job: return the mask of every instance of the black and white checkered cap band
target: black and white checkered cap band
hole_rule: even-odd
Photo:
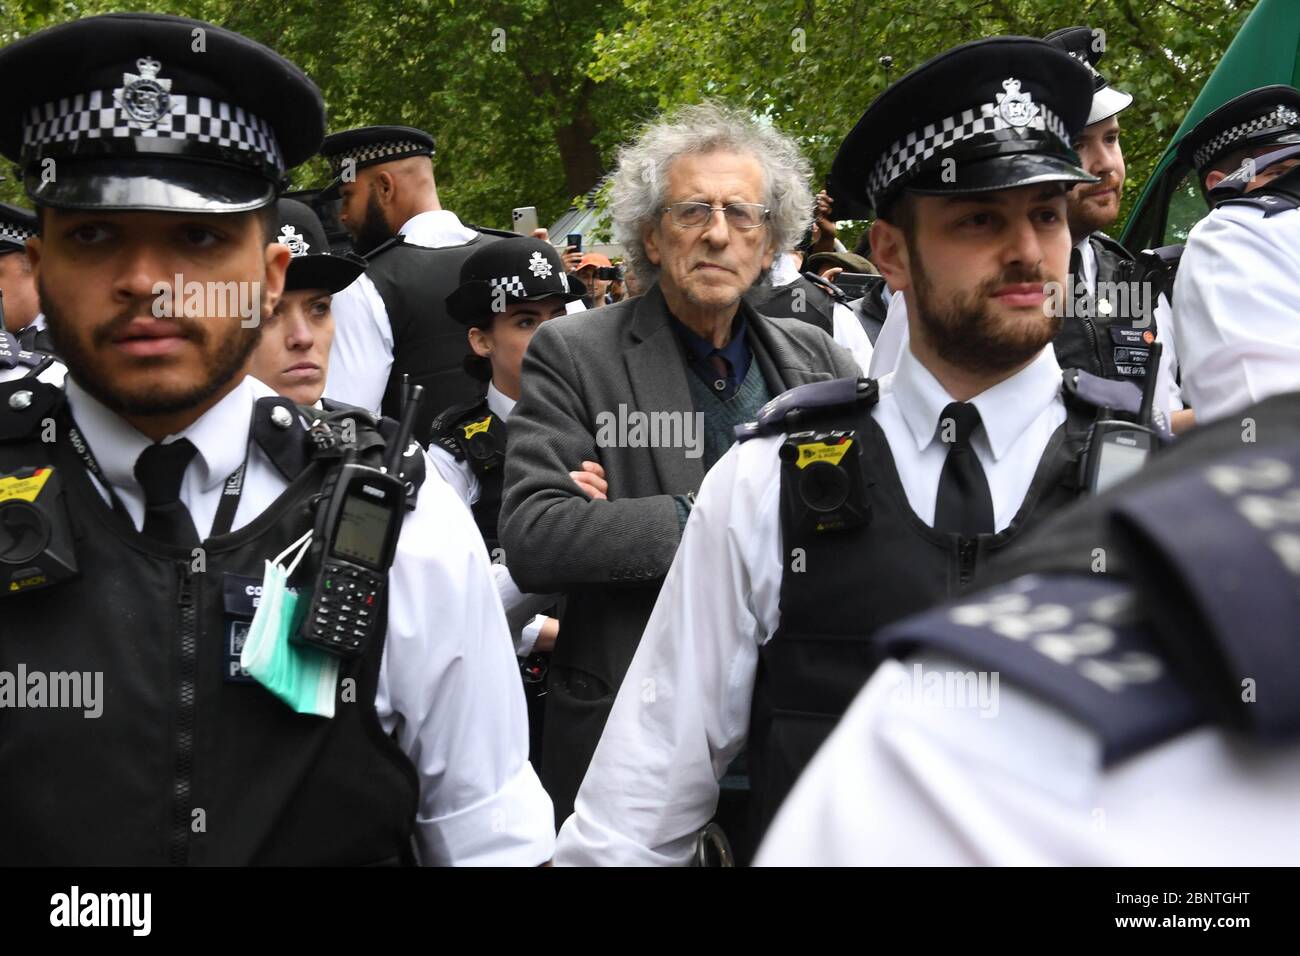
[[[342,173],[345,163],[351,161],[352,169],[358,169],[392,158],[401,158],[409,155],[430,154],[430,149],[427,144],[406,140],[393,140],[366,144],[344,152],[327,157],[333,176],[337,177]]]
[[[494,291],[498,288],[503,288],[507,294],[519,297],[525,296],[528,293],[519,275],[489,279],[490,286]]]
[[[35,235],[35,231],[27,227],[15,223],[0,221],[0,244],[15,244],[21,246],[25,245],[27,239]]]
[[[931,158],[938,152],[965,140],[1000,130],[1019,128],[1052,133],[1068,150],[1072,143],[1064,122],[1046,106],[1036,103],[1037,111],[1030,121],[1018,127],[1007,122],[1001,115],[997,104],[987,103],[978,108],[965,110],[959,115],[946,118],[896,141],[877,162],[868,178],[867,189],[869,196],[878,197],[897,179]]]
[[[246,151],[253,164],[269,167],[279,172],[284,170],[281,152],[271,127],[262,119],[241,108],[206,97],[172,93],[168,98],[169,110],[150,126],[130,119],[116,101],[112,91],[92,91],[33,107],[26,115],[23,132],[23,152],[25,157],[43,146],[84,139],[149,138],[180,140]]]
[[[1295,110],[1284,105],[1279,105],[1267,113],[1224,131],[1208,141],[1193,153],[1193,165],[1199,169],[1211,163],[1218,155],[1232,147],[1240,140],[1244,141],[1250,134],[1263,129],[1278,127],[1300,127],[1300,114]]]

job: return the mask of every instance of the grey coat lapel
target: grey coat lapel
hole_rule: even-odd
[[[682,352],[670,323],[666,306],[660,288],[656,283],[639,299],[629,332],[632,342],[624,354],[633,399],[632,408],[648,413],[667,411],[694,415],[694,404],[686,377],[687,371]],[[698,490],[704,476],[703,457],[687,458],[683,447],[651,447],[650,451],[664,493],[683,493],[687,490]]]

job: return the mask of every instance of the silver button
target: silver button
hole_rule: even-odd
[[[277,427],[281,429],[288,429],[292,423],[292,416],[288,409],[281,405],[276,405],[272,410],[270,415],[272,423]]]
[[[26,409],[31,406],[33,398],[33,393],[29,390],[21,390],[13,393],[10,397],[8,402],[9,406],[12,410],[19,411]]]
[[[715,390],[721,391],[726,389],[727,385],[727,381],[720,379],[714,381],[714,386]]]
[[[1103,316],[1109,316],[1112,311],[1112,307],[1108,300],[1104,298],[1100,298],[1098,301],[1097,306],[1098,313]]]

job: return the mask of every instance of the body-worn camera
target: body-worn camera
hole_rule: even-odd
[[[0,595],[8,596],[54,585],[75,577],[78,573],[71,528],[59,474],[52,466],[37,466],[0,474]]]
[[[870,518],[870,508],[863,483],[860,445],[855,429],[831,431],[804,431],[790,434],[781,447],[783,508],[788,508],[793,527],[802,533],[818,534],[851,529],[867,524]]]

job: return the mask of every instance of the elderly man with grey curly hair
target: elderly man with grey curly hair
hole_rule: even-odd
[[[566,818],[681,537],[694,499],[707,470],[732,444],[734,426],[753,418],[765,401],[798,384],[859,375],[853,356],[811,323],[759,315],[742,298],[765,275],[777,253],[790,247],[807,226],[812,208],[807,164],[792,140],[748,115],[713,103],[684,107],[650,124],[618,157],[611,200],[616,232],[646,293],[588,315],[555,318],[536,331],[523,361],[522,398],[512,412],[499,534],[517,584],[527,591],[567,593],[561,632],[550,667],[541,772],[560,821]]]

